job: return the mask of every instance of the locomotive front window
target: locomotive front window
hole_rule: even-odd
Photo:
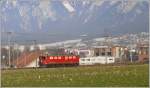
[[[41,59],[39,60],[44,60],[46,58],[43,56],[38,57]]]
[[[56,55],[54,58],[55,59],[57,59]]]
[[[53,59],[53,57],[50,57],[50,59]]]
[[[59,59],[61,59],[60,55],[58,58]]]
[[[73,55],[73,59],[76,59],[75,55],[74,57]]]

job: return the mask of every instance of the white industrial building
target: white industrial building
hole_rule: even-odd
[[[100,64],[107,64],[114,63],[115,62],[115,58],[113,57],[109,57],[105,56],[107,57],[103,56],[95,56],[97,57],[92,57],[80,58],[79,63],[81,65],[87,65]]]
[[[105,55],[101,56],[103,55],[96,56],[95,53],[96,53],[94,49],[80,49],[82,50],[78,50],[78,54],[80,57],[79,64],[82,65],[86,65],[101,64],[105,64],[114,63],[115,61],[115,57],[111,55]],[[100,48],[107,48],[109,47],[100,46]]]

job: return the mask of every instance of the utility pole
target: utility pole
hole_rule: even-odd
[[[25,59],[24,66],[26,66],[26,62],[28,49],[28,44],[26,43],[24,46],[25,46],[25,53],[24,51],[25,57],[24,56]],[[27,39],[26,41],[27,42]]]
[[[130,49],[130,60],[132,64],[133,61],[132,58],[133,60],[132,55],[132,51]],[[132,48],[131,47],[131,49],[132,49]]]
[[[26,50],[25,53],[25,61],[24,66],[26,66],[26,62],[27,56],[26,58],[27,52]]]
[[[18,65],[18,45],[17,45],[16,41],[13,42],[14,46],[13,50],[14,50],[14,51],[13,51],[14,53],[13,53],[14,55],[13,55],[13,61],[14,62],[13,65],[15,68]],[[17,61],[16,63],[14,61],[16,60]],[[17,50],[15,51],[15,49]],[[14,51],[15,51],[15,52]]]
[[[8,54],[8,63],[9,69],[11,67],[10,54],[11,51],[10,50],[11,46],[10,48],[10,40],[11,36],[9,36],[13,33],[11,32],[6,32],[8,39],[8,45],[9,49]]]
[[[132,64],[133,60],[132,55],[133,57],[132,52],[132,48],[133,50],[132,43],[133,45],[132,40],[131,38],[130,43],[130,60]]]
[[[18,55],[19,51],[18,53],[19,48],[18,50],[18,44],[16,42],[16,58],[17,62],[16,63],[16,68],[18,64]]]
[[[35,51],[35,53],[37,49],[36,44],[37,43],[36,40],[33,40],[33,43]],[[36,69],[37,67],[37,63],[38,65],[37,57],[36,59]]]
[[[12,57],[11,61],[12,63],[11,62],[12,67],[14,67],[14,63],[15,55],[15,41],[13,41],[12,44]]]
[[[29,54],[30,48],[30,44],[29,44],[31,41],[31,44],[33,40],[26,40],[26,42],[30,42],[28,43],[26,43],[25,46],[25,50],[24,55],[25,53],[24,59],[25,57],[24,66],[28,65],[27,64],[27,60],[28,56],[27,55]]]

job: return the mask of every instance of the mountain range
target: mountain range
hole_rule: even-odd
[[[98,37],[108,35],[120,35],[125,33],[129,33],[148,32],[149,30],[149,0],[1,0],[0,3],[0,14],[1,20],[0,22],[1,26],[2,40],[6,40],[6,32],[11,31],[12,33],[12,40],[33,40],[33,39],[37,40],[41,42],[52,42],[70,39],[80,38],[84,36],[81,35],[86,35],[89,37]]]

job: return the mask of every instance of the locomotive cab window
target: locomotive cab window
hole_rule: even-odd
[[[44,56],[40,56],[39,59],[44,60],[46,58]]]

